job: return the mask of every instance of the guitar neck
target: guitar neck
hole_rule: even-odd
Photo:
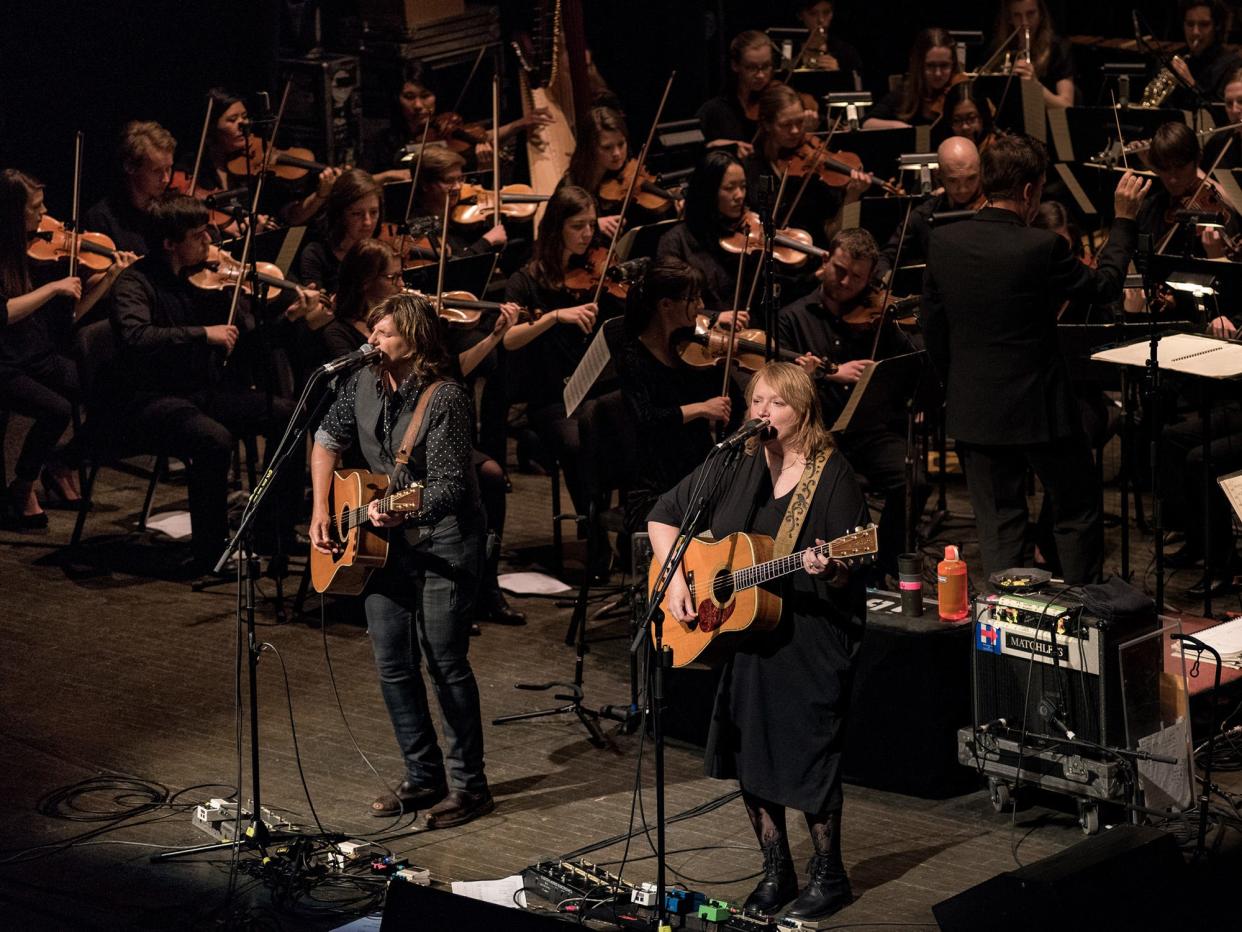
[[[751,588],[792,573],[803,568],[803,556],[807,551],[805,549],[739,570],[733,574],[734,591],[738,591]],[[831,558],[839,556],[833,549],[837,542],[833,541],[810,548],[816,555],[826,555]]]
[[[343,516],[341,531],[342,537],[369,521],[368,512],[369,504],[348,510]],[[390,494],[377,500],[381,512],[387,512],[395,496]]]

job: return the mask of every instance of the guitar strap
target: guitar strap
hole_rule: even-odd
[[[802,527],[810,510],[813,497],[824,468],[836,448],[831,447],[820,451],[807,461],[802,475],[790,501],[775,539],[773,554],[774,558],[790,555],[796,546]]]
[[[440,380],[429,384],[420,395],[394,460],[399,467],[407,464],[412,451],[422,440],[426,433],[426,415],[433,397],[442,386],[448,384],[447,380]]]

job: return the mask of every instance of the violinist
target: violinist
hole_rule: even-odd
[[[1066,108],[1074,105],[1075,93],[1070,45],[1068,41],[1056,35],[1046,0],[1000,0],[994,31],[992,51],[1000,51],[1016,28],[1017,36],[1009,42],[1012,73],[1025,80],[1034,80],[1040,83],[1045,104],[1048,108]]]
[[[84,213],[82,220],[83,229],[104,233],[111,238],[119,250],[144,256],[150,251],[148,207],[165,193],[171,180],[176,142],[171,133],[157,123],[149,121],[130,121],[122,130],[118,152],[121,173],[118,186]]]
[[[795,157],[806,151],[805,108],[799,95],[786,85],[777,83],[765,90],[759,100],[760,129],[754,152],[745,160],[748,199],[756,211],[762,210],[764,198],[771,197],[767,204],[776,206],[776,216],[784,218],[797,197],[792,216],[779,221],[781,225],[806,230],[818,246],[826,245],[833,227],[838,224],[842,204],[858,201],[868,186],[870,177],[856,170],[852,173],[843,195],[817,178],[812,178],[798,198],[802,177],[791,173],[779,205],[774,205],[782,175]],[[812,162],[814,155],[805,155],[802,160],[804,164]]]
[[[1145,200],[1138,214],[1137,222],[1140,235],[1150,235],[1161,241],[1177,225],[1163,251],[1174,254],[1188,253],[1202,257],[1219,258],[1226,253],[1226,240],[1220,229],[1177,220],[1176,212],[1191,207],[1191,199],[1199,192],[1195,204],[1208,210],[1219,209],[1227,213],[1231,221],[1236,220],[1236,211],[1212,179],[1205,179],[1205,173],[1200,167],[1200,146],[1194,132],[1182,122],[1171,122],[1160,125],[1153,135],[1146,159],[1160,180]]]
[[[1219,169],[1233,169],[1242,167],[1242,125],[1227,133],[1222,133],[1211,136],[1204,144],[1201,165],[1205,170],[1216,164]],[[1228,124],[1242,124],[1242,68],[1238,68],[1226,78],[1223,91],[1226,119]],[[1218,162],[1217,158],[1226,144],[1228,147]]]
[[[543,313],[536,321],[514,324],[504,336],[504,347],[514,354],[513,362],[526,377],[514,381],[525,386],[528,422],[542,443],[556,456],[564,471],[566,486],[580,514],[586,511],[578,459],[580,444],[577,420],[566,416],[562,389],[584,355],[601,315],[601,308],[592,301],[593,294],[574,293],[565,288],[566,275],[572,268],[581,266],[594,237],[596,219],[594,197],[577,186],[563,186],[554,193],[541,220],[531,261],[506,280],[505,300]]]
[[[941,143],[937,150],[938,174],[942,187],[911,211],[904,241],[900,222],[882,252],[877,265],[877,274],[885,277],[893,267],[900,244],[902,266],[922,263],[926,257],[932,230],[932,216],[942,212],[976,209],[983,203],[979,152],[969,139],[954,135]]]
[[[397,163],[407,152],[409,147],[417,147],[423,138],[428,121],[432,124],[427,133],[428,144],[451,147],[461,155],[469,169],[490,167],[492,159],[491,132],[476,124],[467,124],[454,112],[437,112],[438,92],[431,67],[420,61],[410,60],[404,64],[400,86],[396,90],[393,113],[388,127],[372,145],[371,169],[381,183],[411,180],[410,165],[401,166]],[[548,124],[553,119],[544,109],[533,109],[529,114],[500,126],[498,135],[502,144],[519,133]]]
[[[751,155],[753,141],[758,128],[758,100],[761,93],[772,83],[779,53],[764,32],[752,30],[741,33],[732,40],[729,50],[730,73],[725,93],[706,101],[697,113],[701,129],[709,147],[731,147],[740,159]]]
[[[371,308],[402,289],[402,271],[400,261],[395,251],[388,243],[375,239],[362,239],[355,243],[341,261],[332,319],[316,333],[321,347],[320,362],[335,359],[352,352],[368,341],[371,333],[367,320]]]
[[[1169,97],[1166,105],[1193,111],[1201,106],[1204,98],[1214,102],[1221,98],[1230,75],[1242,66],[1242,60],[1224,44],[1228,29],[1229,13],[1224,3],[1219,0],[1181,0],[1179,7],[1187,49],[1185,57],[1175,56],[1172,61],[1173,70],[1190,88],[1178,86]]]
[[[931,142],[937,146],[946,139],[954,136],[969,139],[980,153],[990,144],[995,134],[993,106],[990,100],[976,92],[975,85],[973,81],[962,81],[950,87],[945,96],[942,116],[931,129]]]
[[[695,267],[700,274],[700,296],[706,308],[715,313],[732,308],[739,259],[721,247],[720,240],[734,231],[741,222],[746,208],[747,185],[744,168],[737,158],[725,150],[708,150],[690,178],[686,193],[684,219],[662,235],[657,248],[657,258],[675,257]]]
[[[119,342],[118,397],[109,414],[113,428],[132,449],[162,450],[186,463],[192,531],[192,570],[205,574],[211,572],[226,542],[228,475],[237,436],[258,432],[267,436],[266,450],[273,451],[293,408],[291,401],[249,388],[252,380],[237,351],[242,327],[248,319],[248,302],[243,301],[235,323],[227,322],[230,294],[196,288],[187,277],[206,262],[210,240],[207,209],[198,199],[172,193],[151,204],[152,230],[161,246],[123,272],[117,283],[111,318]],[[286,470],[273,512],[281,521],[274,531],[291,544],[293,523],[301,508],[301,470],[295,461]],[[297,308],[305,314],[317,298],[300,293]],[[232,364],[222,368],[219,361],[231,353]]]
[[[447,198],[450,214],[459,204],[464,178],[464,161],[461,155],[447,148],[429,146],[423,155],[415,198],[415,207],[412,216],[442,218]],[[448,234],[449,256],[456,257],[502,251],[508,243],[507,231],[502,223],[493,223],[479,236],[471,235],[460,225],[450,225]],[[438,244],[441,225],[437,222],[433,241]]]
[[[919,32],[912,47],[909,62],[909,70],[900,87],[892,91],[870,110],[863,126],[867,129],[897,128],[933,124],[940,118],[946,92],[960,71],[952,38],[944,28],[930,27]]]
[[[882,293],[870,287],[880,253],[873,237],[864,228],[841,230],[834,237],[824,258],[820,288],[780,310],[778,331],[782,346],[805,354],[797,361],[812,374],[825,362],[835,363],[838,369],[817,382],[826,425],[834,424],[849,399],[849,390],[877,360],[910,352],[915,349],[901,329],[880,317],[869,323],[854,323],[860,309],[882,299]],[[867,479],[872,491],[885,498],[879,525],[878,569],[884,574],[896,575],[898,554],[904,549],[906,437],[901,412],[893,411],[893,422],[853,427],[838,438],[839,445],[856,472]],[[914,494],[916,515],[921,511],[928,491],[920,479]],[[877,325],[880,329],[878,348],[873,358]]]
[[[654,261],[628,296],[625,323],[626,339],[617,362],[622,392],[635,422],[643,427],[637,434],[636,469],[626,497],[625,526],[630,533],[645,529],[647,516],[656,499],[702,462],[713,443],[715,429],[731,424],[733,412],[743,406],[734,379],[729,380],[730,394],[722,394],[722,367],[694,368],[683,362],[673,347],[677,332],[694,328],[701,308],[699,271],[671,255]]]
[[[860,75],[862,71],[862,58],[854,47],[829,31],[835,14],[835,0],[799,0],[794,5],[798,20],[808,31],[808,37],[800,54],[800,67],[828,71],[841,71]]]
[[[382,212],[383,202],[383,188],[367,173],[358,169],[351,169],[342,173],[336,180],[328,199],[325,213],[323,233],[305,246],[298,260],[297,280],[305,284],[315,284],[320,290],[336,293],[340,264],[345,254],[359,241],[373,237]]]

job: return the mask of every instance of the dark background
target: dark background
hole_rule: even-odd
[[[115,4],[45,0],[35,5],[6,2],[0,29],[0,166],[16,166],[48,184],[47,200],[55,216],[69,214],[74,131],[85,131],[84,206],[92,202],[110,183],[117,130],[129,119],[155,119],[174,131],[182,154],[192,154],[197,142],[205,89],[220,84],[247,95],[259,90],[277,91],[274,62],[291,11],[303,5],[283,0],[135,0]],[[691,116],[700,102],[719,88],[728,39],[742,29],[795,23],[785,4],[747,0],[584,0],[587,37],[602,73],[624,101],[634,135],[641,137],[672,68],[679,71],[665,119]],[[929,0],[919,4],[879,0],[840,0],[833,29],[861,50],[867,66],[866,83],[873,90],[883,89],[886,74],[904,72],[911,38],[918,29],[932,24],[991,32],[996,3],[979,0]],[[1129,4],[1051,1],[1052,14],[1060,34],[1132,35]],[[330,51],[352,51],[343,45],[355,8],[349,0],[322,0],[325,46]],[[1181,37],[1174,2],[1137,3],[1159,36]],[[530,3],[511,0],[501,5],[504,25],[516,24],[529,14]]]

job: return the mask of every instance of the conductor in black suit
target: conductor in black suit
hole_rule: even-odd
[[[972,219],[932,231],[925,277],[921,316],[927,349],[946,389],[946,431],[957,443],[977,523],[985,572],[1023,565],[1023,548],[1028,516],[1024,485],[1028,466],[1039,477],[1053,508],[1055,538],[1067,583],[1086,583],[1099,578],[1102,564],[1101,494],[1066,365],[1057,341],[1056,312],[1067,297],[1103,303],[1119,299],[1136,238],[1135,214],[1150,184],[1127,172],[1115,192],[1115,218],[1107,245],[1099,252],[1097,269],[1090,269],[1074,256],[1068,243],[1054,233],[1028,226],[1039,206],[1048,160],[1043,145],[1025,135],[998,138],[982,155],[982,184],[987,203]]]

